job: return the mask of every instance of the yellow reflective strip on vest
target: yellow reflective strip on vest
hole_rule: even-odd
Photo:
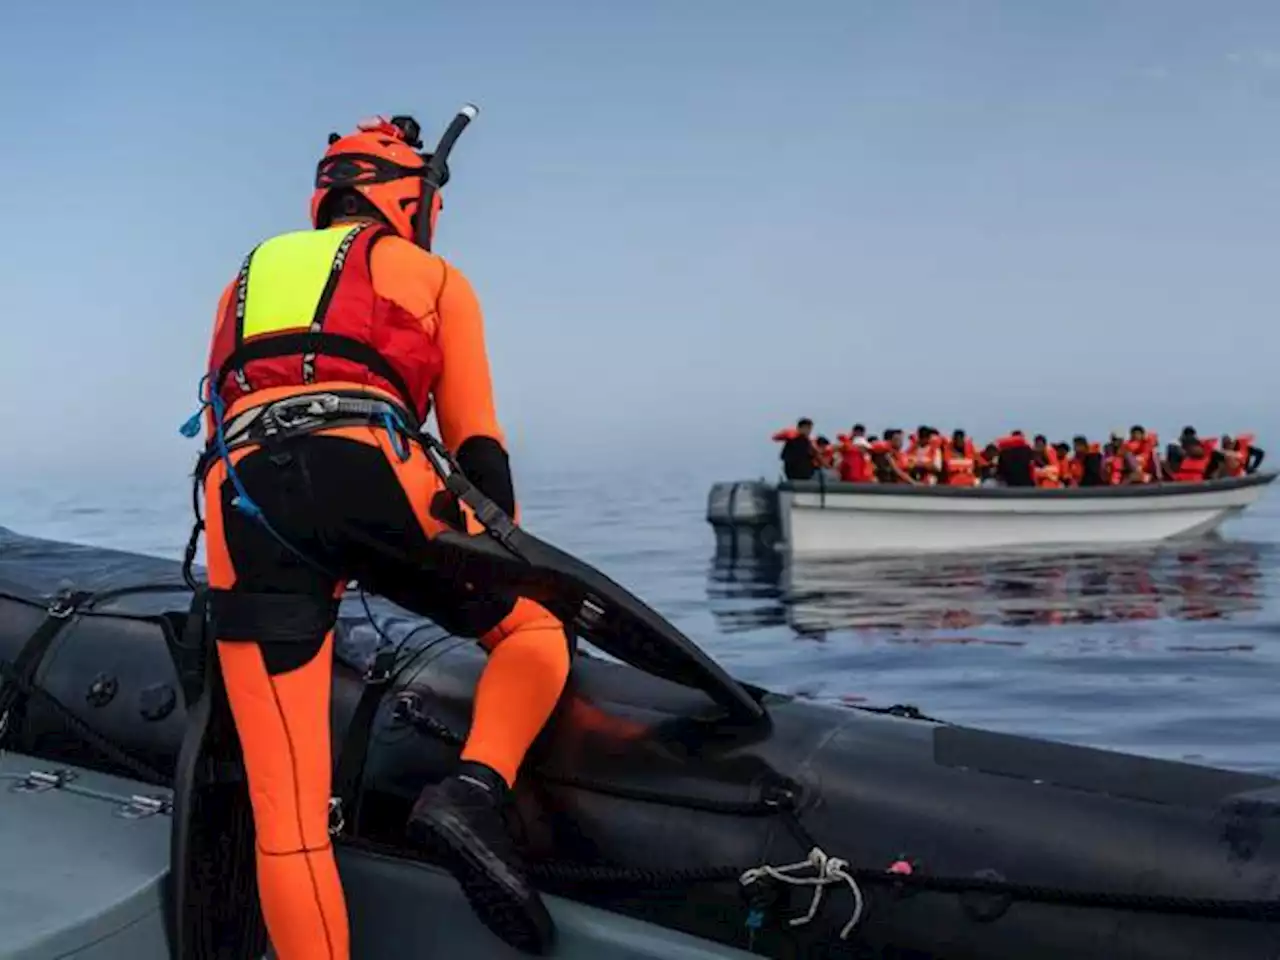
[[[359,227],[337,227],[328,229],[292,232],[269,239],[255,249],[250,263],[242,329],[243,338],[310,328],[338,251],[344,240]]]

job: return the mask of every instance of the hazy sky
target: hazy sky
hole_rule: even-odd
[[[0,76],[0,189],[10,225],[3,246],[0,422],[7,472],[80,461],[116,471],[121,462],[185,464],[195,447],[175,432],[192,408],[217,295],[253,243],[304,224],[314,168],[328,134],[373,113],[414,112],[432,139],[466,99],[483,110],[455,152],[436,248],[471,276],[485,311],[501,417],[520,455],[543,462],[561,452],[600,454],[680,435],[680,444],[773,462],[767,433],[806,412],[830,434],[852,422],[1065,432],[1150,421],[1169,434],[1186,421],[1215,429],[1270,425],[1280,280],[1280,6],[1273,2],[728,2],[306,2],[72,2],[18,5],[6,12]]]

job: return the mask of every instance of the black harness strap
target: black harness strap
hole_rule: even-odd
[[[13,682],[0,682],[0,742],[23,716],[30,687],[45,655],[52,643],[65,627],[75,619],[81,607],[94,596],[91,592],[64,590],[54,597],[46,609],[46,617],[25,643],[6,672],[11,673]]]
[[[345,335],[325,332],[293,332],[255,338],[237,347],[217,371],[212,386],[213,392],[220,393],[228,377],[235,371],[256,360],[295,355],[325,355],[338,357],[362,365],[392,385],[396,393],[411,411],[414,407],[414,400],[405,380],[389,361],[370,345]]]
[[[376,654],[364,679],[365,683],[360,698],[354,711],[341,748],[333,780],[333,796],[330,802],[330,833],[335,836],[343,832],[348,814],[354,823],[358,817],[358,807],[373,725],[378,709],[393,678],[392,671],[396,657],[396,647],[385,647]]]
[[[208,608],[215,637],[224,642],[251,642],[261,644],[313,644],[326,635],[337,616],[339,601],[319,594],[250,592],[233,589],[207,588]]]

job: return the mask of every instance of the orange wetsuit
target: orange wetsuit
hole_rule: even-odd
[[[236,494],[222,460],[213,460],[205,480],[209,586],[229,596],[289,595],[313,604],[310,642],[264,643],[271,625],[242,615],[229,618],[236,626],[218,630],[217,651],[243,751],[255,821],[260,895],[272,944],[281,960],[348,958],[348,917],[327,829],[331,788],[330,698],[335,599],[349,578],[461,634],[478,638],[490,655],[476,691],[473,722],[461,758],[487,766],[512,785],[525,753],[558,702],[569,670],[570,652],[564,626],[539,604],[488,590],[474,597],[432,562],[432,537],[449,526],[480,530],[470,509],[451,498],[418,444],[395,444],[391,431],[373,424],[320,428],[285,441],[278,451],[252,442],[233,448],[229,456],[244,487],[281,534],[335,574],[331,576],[302,562],[231,503]],[[368,249],[368,278],[353,296],[373,313],[363,336],[403,369],[436,370],[432,383],[423,373],[413,388],[430,393],[442,440],[480,489],[514,515],[515,503],[494,404],[481,313],[472,285],[456,268],[399,235],[385,233]],[[252,361],[241,367],[260,389],[231,391],[223,423],[284,397],[335,391],[384,400],[403,408],[417,402],[350,364],[351,376],[324,380],[325,357],[321,355],[314,382],[272,385],[271,361]],[[221,295],[211,368],[236,314],[237,281]],[[425,404],[410,413],[425,420]]]

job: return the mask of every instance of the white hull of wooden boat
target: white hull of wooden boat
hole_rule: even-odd
[[[944,552],[1003,548],[1129,544],[1205,536],[1259,499],[1276,474],[1263,474],[1205,483],[1056,490],[996,488],[907,487],[808,482],[782,484],[779,488],[779,517],[784,550],[794,556],[827,557],[881,553]]]

